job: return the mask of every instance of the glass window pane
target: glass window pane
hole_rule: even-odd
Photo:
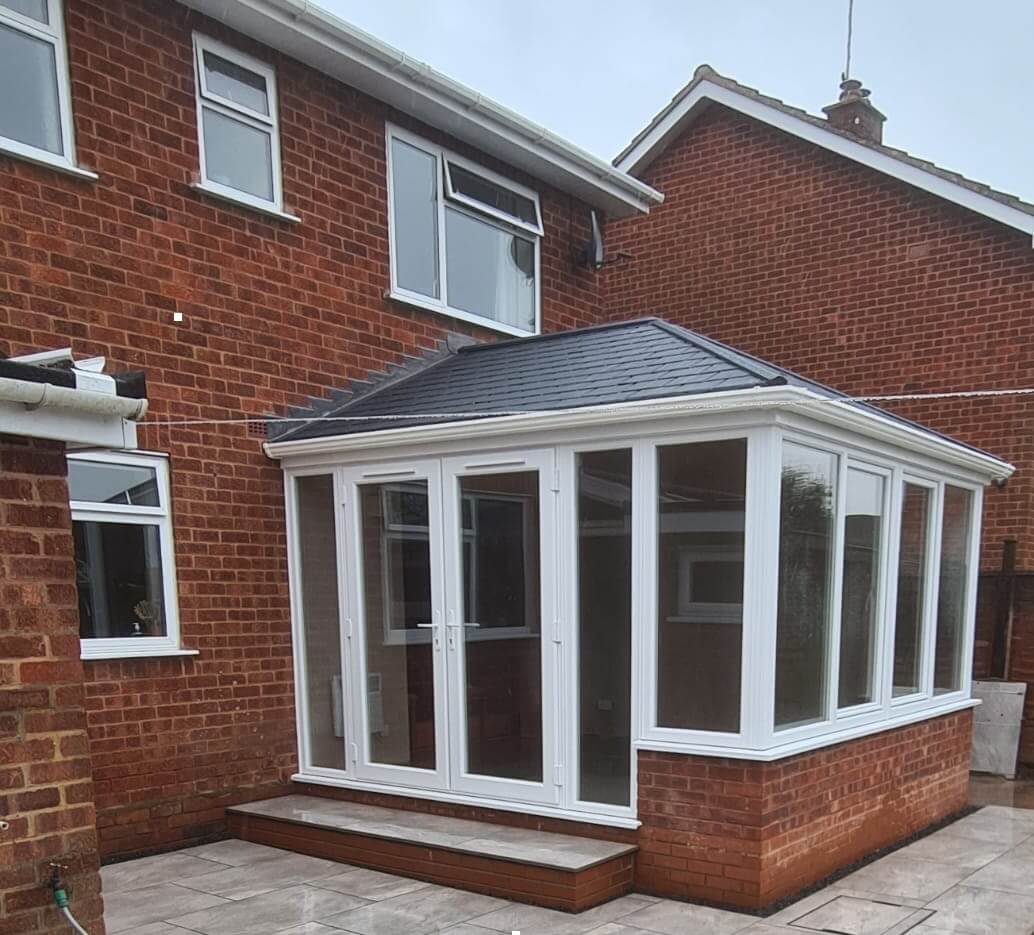
[[[159,529],[157,525],[145,525],[75,521],[73,527],[81,638],[161,637],[167,635]]]
[[[657,726],[708,731],[737,732],[740,728],[743,578],[747,444],[745,438],[658,447],[658,490],[657,595],[658,601]]]
[[[579,745],[579,800],[628,806],[630,799],[631,595],[632,573],[631,527],[632,515],[632,452],[628,449],[582,453],[578,455],[578,507]]]
[[[963,644],[965,631],[972,502],[971,491],[945,484],[940,560],[940,570],[934,667],[934,693],[941,694],[960,690],[961,685]]]
[[[206,179],[272,202],[274,195],[271,141],[269,133],[206,107],[203,111]]]
[[[394,246],[397,285],[401,288],[423,295],[436,298],[440,297],[437,200],[438,196],[438,174],[436,158],[430,154],[396,139],[392,141],[392,178]]]
[[[493,182],[450,162],[449,170],[453,191],[465,195],[501,212],[505,213],[530,224],[538,225],[538,217],[534,200]]]
[[[893,696],[897,697],[917,693],[920,689],[924,611],[925,601],[931,491],[925,487],[905,482],[901,522],[894,646]]]
[[[252,111],[266,115],[270,115],[267,84],[264,76],[206,50],[203,54],[205,73],[205,84],[209,92]]]
[[[69,500],[156,507],[160,505],[156,470],[150,467],[125,464],[109,464],[98,462],[70,460],[68,466]]]
[[[543,760],[539,538],[539,473],[529,471],[490,475],[461,477],[459,483],[462,500],[470,502],[474,515],[474,531],[462,531],[464,599],[465,692],[468,773],[541,782],[543,777]]]
[[[63,153],[63,147],[55,47],[51,43],[0,24],[0,90],[0,136],[59,155]]]
[[[341,666],[335,515],[332,475],[300,476],[296,481],[297,503],[297,529],[304,657],[308,719],[308,743],[311,765],[337,769],[345,769],[345,695]]]
[[[881,556],[880,552],[884,504],[884,480],[881,476],[850,468],[847,473],[847,482],[844,527],[844,540],[838,704],[841,709],[874,701],[875,643],[878,624]]]
[[[47,0],[0,0],[0,8],[5,8],[45,24],[49,24],[49,15],[47,7]]]
[[[534,243],[499,227],[449,208],[446,212],[446,235],[448,303],[451,307],[531,332],[535,330],[536,279]]]
[[[780,514],[779,588],[777,618],[775,727],[783,729],[822,720],[827,716],[826,703],[833,564],[834,495],[837,466],[837,456],[787,442],[783,448]]]
[[[425,769],[436,768],[434,668],[431,630],[424,625],[432,623],[431,558],[427,524],[428,508],[428,481],[416,481],[402,485],[362,485],[360,494],[361,518],[363,603],[364,608],[367,724],[371,762]],[[407,519],[423,519],[423,523],[398,524],[398,506],[407,503]]]

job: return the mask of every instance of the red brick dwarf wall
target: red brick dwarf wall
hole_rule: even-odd
[[[639,753],[638,800],[639,834],[635,888],[658,895],[752,908],[764,907],[795,893],[876,850],[892,845],[966,806],[972,713],[965,711],[769,763],[646,752]]]
[[[65,0],[78,162],[101,175],[94,183],[0,156],[0,353],[14,354],[71,344],[75,355],[105,355],[113,369],[142,369],[147,373],[151,421],[237,418],[279,410],[431,346],[449,330],[477,331],[450,319],[384,299],[389,284],[384,123],[387,118],[449,143],[383,105],[166,0]],[[107,855],[174,846],[219,832],[223,806],[282,789],[296,767],[282,476],[244,425],[144,426],[139,447],[168,453],[183,644],[201,652],[195,657],[85,663],[102,852]],[[195,28],[275,65],[278,78],[285,204],[302,222],[294,225],[212,200],[189,188],[198,163],[191,34]],[[481,158],[541,192],[544,221],[541,280],[543,327],[552,330],[594,323],[599,313],[598,276],[578,269],[572,258],[587,236],[588,209],[571,198]]]
[[[665,201],[646,216],[607,224],[607,253],[628,252],[633,258],[608,267],[606,299],[612,319],[654,313],[856,395],[1034,387],[1034,252],[1030,237],[715,104],[641,176],[665,194]],[[1028,396],[986,400],[955,399],[894,406],[899,412],[1011,461],[1019,469],[1004,489],[986,492],[982,567],[999,568],[1004,539],[1017,539],[1017,571],[1034,571],[1034,399]],[[1016,618],[1012,677],[1034,682],[1034,656],[1024,648],[1034,644],[1034,612]],[[1034,765],[1034,690],[1028,693],[1028,724],[1022,758]],[[893,141],[893,114],[887,133]]]
[[[78,610],[63,445],[0,436],[0,815],[10,826],[0,832],[0,935],[63,935],[70,929],[51,907],[51,893],[46,887],[52,861],[68,867],[63,876],[70,890],[73,913],[92,934],[103,935],[94,797],[84,703],[83,668],[79,659]]]

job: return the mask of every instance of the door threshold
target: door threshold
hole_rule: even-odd
[[[534,803],[514,802],[446,791],[404,787],[343,777],[298,773],[291,776],[293,782],[392,795],[402,798],[411,798],[546,817],[562,820],[626,829],[637,829],[642,823],[630,813],[626,816],[589,811],[583,811]]]

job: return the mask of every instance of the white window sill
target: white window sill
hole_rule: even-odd
[[[147,650],[134,652],[116,649],[99,649],[95,651],[88,651],[82,652],[80,657],[82,661],[99,660],[130,659],[139,659],[173,657],[183,657],[196,656],[200,654],[200,650],[163,648],[155,648]]]
[[[301,218],[278,209],[272,205],[254,201],[247,198],[233,195],[222,189],[203,182],[195,182],[190,186],[194,190],[227,203],[251,210],[275,219],[294,224],[301,224]]]
[[[448,307],[429,299],[392,289],[385,292],[385,298],[394,301],[447,317],[471,323],[509,336],[526,337],[538,335],[539,331],[531,331],[512,326],[470,313]]]
[[[96,181],[100,178],[97,173],[77,166],[64,157],[53,154],[43,150],[38,150],[0,137],[0,155],[11,157],[40,166],[51,169],[78,179],[90,181]]]

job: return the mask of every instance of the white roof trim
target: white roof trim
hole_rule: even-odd
[[[675,416],[771,410],[800,413],[808,418],[948,464],[982,479],[984,483],[1009,477],[1015,470],[1010,463],[876,411],[853,406],[848,398],[833,400],[804,387],[772,386],[685,396],[486,418],[475,421],[455,421],[343,435],[264,443],[264,451],[272,459],[289,459],[300,456],[385,449],[408,444],[428,445],[459,440],[498,438],[530,431],[551,431],[654,420]]]
[[[616,167],[629,173],[645,168],[690,121],[710,102],[717,103],[946,200],[1034,237],[1034,216],[930,172],[751,97],[704,79],[666,114],[654,128],[621,158]]]
[[[649,186],[543,128],[323,10],[307,0],[179,0],[183,4],[197,10],[292,57],[382,101],[560,189],[613,216],[633,215],[663,201],[663,196]]]

